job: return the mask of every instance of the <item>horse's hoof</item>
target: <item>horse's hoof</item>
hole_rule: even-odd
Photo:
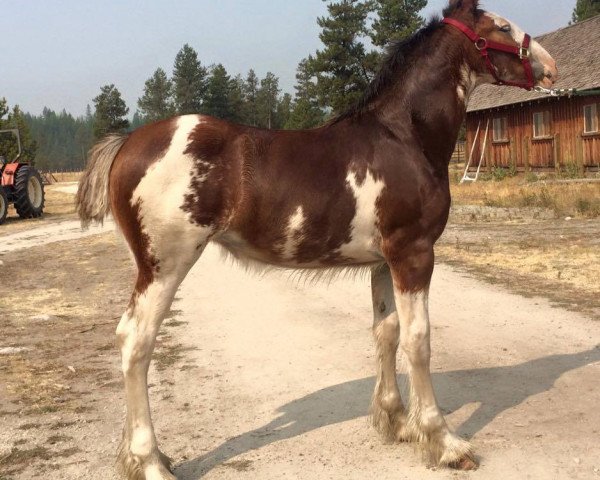
[[[469,455],[465,455],[460,459],[456,461],[449,464],[449,467],[453,469],[466,471],[475,470],[479,467],[476,461],[473,457]]]

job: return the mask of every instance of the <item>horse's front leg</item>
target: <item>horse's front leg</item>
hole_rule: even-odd
[[[394,290],[389,266],[385,264],[373,268],[371,272],[371,282],[374,319],[373,324],[373,334],[376,346],[376,358],[377,378],[371,405],[371,414],[373,425],[386,442],[391,442],[404,440],[407,415],[401,397],[396,378],[396,360],[400,331],[399,321],[394,296]]]
[[[410,402],[406,434],[408,438],[423,444],[431,462],[463,469],[471,469],[476,467],[472,454],[472,446],[451,432],[441,412],[436,400],[430,374],[430,329],[428,309],[428,292],[434,265],[433,242],[422,239],[396,250],[393,246],[385,253],[392,273],[396,303],[399,312],[401,337],[400,343],[406,358],[410,385]]]
[[[170,306],[178,284],[175,279],[156,279],[140,294],[134,293],[131,305],[123,316],[117,328],[117,337],[121,353],[127,405],[127,419],[124,429],[122,442],[118,454],[118,464],[120,472],[129,480],[176,480],[170,471],[170,460],[159,451],[151,418],[148,393],[147,374],[159,327]]]

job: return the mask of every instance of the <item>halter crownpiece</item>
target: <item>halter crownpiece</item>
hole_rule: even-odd
[[[528,90],[532,90],[535,86],[535,80],[532,66],[530,60],[530,50],[531,38],[529,34],[525,34],[522,44],[518,47],[508,45],[489,40],[480,36],[466,25],[459,21],[451,18],[443,18],[443,23],[453,26],[465,34],[474,44],[477,49],[485,60],[487,68],[495,80],[495,85],[505,85],[519,87]],[[500,79],[497,69],[492,62],[489,55],[489,50],[495,50],[515,55],[519,57],[522,63],[527,78],[526,82],[517,82]]]

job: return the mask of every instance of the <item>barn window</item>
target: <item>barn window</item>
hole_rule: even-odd
[[[599,124],[598,117],[597,104],[592,104],[584,106],[584,133],[597,133],[599,130]]]
[[[508,141],[507,117],[501,117],[499,118],[493,118],[493,142],[504,142]]]
[[[534,113],[533,122],[533,138],[544,138],[550,136],[550,111],[545,111],[543,112],[538,112]]]

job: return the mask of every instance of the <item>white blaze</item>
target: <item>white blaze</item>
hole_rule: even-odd
[[[515,42],[520,45],[523,43],[525,36],[525,32],[516,24],[492,12],[486,12],[485,14],[492,19],[497,26],[500,27],[507,25],[511,25],[511,30],[510,34]],[[531,39],[530,49],[531,53],[531,60],[540,63],[545,66],[554,61],[553,60],[549,53],[535,40]]]

